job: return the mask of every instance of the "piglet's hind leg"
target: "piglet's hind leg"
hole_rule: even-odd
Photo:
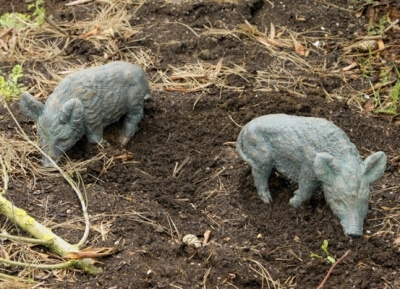
[[[86,131],[86,137],[89,143],[98,144],[105,146],[109,146],[109,143],[105,140],[103,138],[103,127],[101,126],[99,126],[95,128],[91,128],[91,129]]]
[[[264,168],[253,167],[252,169],[252,173],[254,180],[254,184],[257,190],[259,196],[261,200],[265,203],[270,203],[272,200],[270,193],[268,180],[272,170],[272,167],[262,167]]]

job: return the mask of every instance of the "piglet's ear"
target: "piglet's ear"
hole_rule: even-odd
[[[62,108],[60,112],[59,118],[62,123],[68,123],[72,126],[74,127],[78,126],[82,123],[83,113],[84,111],[83,106],[80,100],[76,99],[72,99],[63,104]]]
[[[369,156],[364,160],[365,168],[365,175],[369,183],[372,183],[379,179],[383,174],[386,168],[386,165],[387,161],[385,153],[381,151],[379,151]]]
[[[42,113],[44,106],[44,105],[33,96],[27,92],[23,92],[20,99],[19,103],[21,112],[27,117],[32,120],[33,120],[37,121],[39,117]]]
[[[331,155],[328,153],[318,153],[315,158],[314,161],[314,172],[318,179],[320,181],[326,184],[332,184],[334,181],[334,177],[339,174],[340,174],[341,170],[341,166],[340,162]]]

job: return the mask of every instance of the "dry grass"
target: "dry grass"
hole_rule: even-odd
[[[94,49],[102,49],[103,55],[94,57],[93,65],[100,65],[114,59],[125,60],[139,65],[147,69],[153,66],[152,56],[149,52],[133,45],[120,48],[120,42],[128,42],[137,33],[141,31],[143,27],[132,27],[129,22],[132,16],[132,11],[127,10],[126,5],[133,5],[132,1],[122,0],[115,1],[101,0],[96,2],[93,8],[85,12],[92,13],[93,19],[81,21],[76,20],[68,22],[56,22],[48,18],[41,28],[36,28],[28,26],[24,28],[15,28],[10,31],[6,48],[0,49],[0,59],[6,59],[10,62],[15,62],[23,64],[28,61],[32,62],[29,72],[24,75],[34,84],[34,92],[36,96],[47,96],[66,75],[75,71],[87,68],[85,64],[80,63],[79,59],[67,55],[66,49],[75,45],[82,46],[79,42],[83,41]],[[143,1],[137,3],[136,9],[139,9]]]
[[[24,234],[21,229],[10,223],[2,217],[0,217],[2,225],[1,230],[3,235],[10,233],[21,237],[21,240],[10,240],[2,239],[1,246],[1,258],[15,262],[18,262],[26,264],[33,264],[38,265],[45,264],[47,265],[58,264],[63,261],[58,257],[50,253],[46,253],[35,249],[35,245],[23,240]],[[21,281],[15,280],[10,280],[9,283],[16,287],[9,287],[12,288],[34,288],[32,284],[40,285],[39,279],[43,281],[50,277],[55,277],[61,281],[65,276],[66,272],[65,270],[45,270],[26,267],[18,267],[18,274],[15,276]],[[8,265],[4,265],[6,269],[5,273],[7,274],[7,268],[15,270],[15,267]],[[29,284],[29,287],[24,287],[24,284]],[[47,287],[39,287],[41,288],[48,288]],[[2,282],[0,286],[3,286]],[[71,278],[72,276],[67,277]]]
[[[41,156],[39,151],[38,151],[27,142],[16,137],[16,132],[11,135],[7,136],[3,134],[0,134],[0,153],[7,168],[10,179],[14,178],[21,179],[31,179],[32,183],[27,185],[27,189],[31,190],[35,188],[36,179],[39,177],[54,177],[59,175],[54,168],[47,168],[40,165],[40,160]],[[88,164],[92,162],[96,162],[106,158],[104,154],[100,154],[90,159],[79,161],[66,160],[63,169],[69,176],[75,176],[81,172],[84,171]]]
[[[234,87],[227,85],[227,77],[231,75],[238,75],[247,81],[246,76],[247,72],[243,67],[236,65],[223,65],[223,59],[220,59],[217,64],[208,63],[199,61],[193,64],[188,64],[182,67],[175,67],[170,65],[169,71],[158,71],[153,86],[154,89],[158,90],[162,90],[170,92],[175,92],[188,93],[201,91],[203,92],[207,92],[207,88],[214,87],[221,89],[227,89],[235,91],[242,91],[244,87]]]
[[[389,237],[394,237],[399,236],[400,232],[400,206],[395,205],[391,207],[381,204],[382,200],[381,198],[376,199],[379,194],[385,191],[390,191],[390,194],[398,194],[400,186],[397,186],[374,192],[374,196],[372,201],[370,201],[374,204],[376,212],[379,212],[378,217],[372,218],[369,221],[377,224],[374,226],[377,227],[377,231],[372,235],[376,236]]]
[[[283,288],[280,284],[279,280],[277,281],[272,278],[268,270],[259,261],[251,259],[247,260],[249,261],[254,264],[255,264],[256,268],[250,264],[249,267],[254,272],[261,277],[261,288],[265,288],[272,289],[270,288],[278,289]]]

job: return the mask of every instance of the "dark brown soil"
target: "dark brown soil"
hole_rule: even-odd
[[[231,76],[227,85],[244,88],[242,93],[212,87],[206,92],[182,93],[153,90],[153,100],[146,103],[145,113],[138,132],[124,151],[115,140],[121,125],[117,124],[107,129],[106,138],[112,145],[102,151],[110,158],[130,153],[134,156],[128,161],[115,160],[105,171],[103,161],[92,162],[81,175],[86,186],[90,216],[100,216],[92,221],[97,229],[102,222],[111,225],[109,234],[102,240],[94,229],[87,245],[95,247],[117,247],[118,253],[100,260],[104,272],[94,277],[81,272],[66,275],[65,280],[47,279],[44,283],[58,288],[316,288],[324,278],[331,265],[326,260],[311,258],[311,252],[324,256],[321,246],[323,240],[328,240],[330,253],[337,259],[350,249],[349,255],[334,268],[325,288],[400,288],[400,250],[392,243],[400,231],[398,214],[391,223],[393,227],[387,228],[386,217],[400,204],[399,169],[400,127],[385,118],[365,113],[343,101],[325,99],[324,89],[329,92],[344,84],[341,76],[321,78],[311,73],[303,75],[313,86],[305,88],[306,98],[297,97],[284,91],[256,92],[254,80]],[[237,156],[234,144],[241,127],[255,117],[270,113],[284,113],[327,118],[345,131],[364,157],[374,151],[383,150],[388,156],[387,170],[381,180],[373,184],[370,208],[362,238],[351,239],[344,235],[338,220],[332,213],[320,193],[299,210],[294,210],[288,203],[297,185],[277,174],[273,174],[270,184],[273,197],[272,205],[263,204],[257,196],[249,167]],[[348,10],[351,1],[283,1],[246,1],[235,3],[200,1],[193,3],[181,2],[148,1],[132,16],[131,25],[144,25],[144,29],[128,43],[121,43],[121,49],[133,43],[154,51],[156,68],[146,71],[150,79],[160,70],[167,70],[169,65],[178,66],[203,60],[215,63],[223,57],[225,63],[244,64],[246,71],[255,72],[270,65],[273,57],[261,46],[248,44],[240,39],[227,35],[197,37],[184,26],[172,22],[183,23],[200,32],[205,26],[217,28],[233,28],[247,20],[261,30],[272,23],[299,32],[324,29],[325,33],[351,39],[354,33],[364,29],[365,17],[357,18]],[[57,224],[81,217],[80,206],[73,191],[62,178],[39,178],[33,191],[26,189],[26,183],[33,180],[20,178],[11,179],[8,198],[39,220],[50,219]],[[82,61],[91,62],[91,55],[103,55],[101,48],[87,47],[83,41],[67,48],[67,52]],[[99,153],[99,149],[83,140],[67,153],[72,160],[88,159]],[[65,1],[47,0],[48,10],[56,19],[65,19],[80,8],[64,8]],[[201,237],[206,230],[212,230],[210,242],[198,250],[181,243],[183,235],[192,234]],[[73,243],[79,240],[83,231],[66,227],[54,229],[56,233]],[[5,110],[1,107],[0,134],[13,133],[15,126]],[[17,102],[11,106],[24,128],[33,135],[32,125],[19,112]],[[337,61],[338,53],[334,49],[326,58],[329,66]],[[263,280],[259,264],[263,266],[276,284]],[[188,159],[179,172],[173,170]],[[46,207],[36,204],[39,199],[46,202]],[[16,12],[19,1],[12,1]],[[8,8],[1,5],[0,15]],[[137,213],[151,221],[146,223]],[[4,266],[0,271],[10,273]]]

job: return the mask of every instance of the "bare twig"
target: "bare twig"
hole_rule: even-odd
[[[327,281],[335,266],[345,258],[351,251],[352,250],[348,250],[334,263],[333,263],[331,267],[327,273],[325,277],[318,287],[316,288],[318,289],[322,289]]]
[[[211,230],[206,230],[204,234],[203,244],[209,243],[208,242],[211,235]]]
[[[75,0],[77,1],[73,1],[65,4],[65,6],[71,6],[83,4],[94,1],[92,0]]]
[[[399,19],[397,19],[391,23],[384,31],[385,33],[389,31],[389,30],[393,28],[399,23]]]

